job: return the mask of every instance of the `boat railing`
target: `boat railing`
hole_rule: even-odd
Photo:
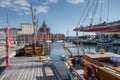
[[[103,64],[98,61],[94,60],[94,63],[92,63],[102,67],[107,70],[109,70],[114,73],[119,74],[120,74],[120,71],[114,69],[114,66],[108,66]],[[115,66],[118,67],[120,66]]]
[[[85,80],[83,75],[85,74],[80,74],[76,71],[82,71],[80,73],[84,70],[80,69],[82,70],[78,69],[80,70],[75,70],[73,66],[66,60],[65,61],[67,64],[68,65],[70,66],[70,73],[72,73],[72,78],[74,79],[75,77],[75,80]]]
[[[96,62],[94,63],[89,62],[85,60],[83,61],[94,66],[95,68],[96,66],[96,69],[107,72],[109,75],[113,75],[113,73],[115,77],[116,76],[118,78],[120,78],[120,71],[118,71],[114,69],[113,70],[114,66],[112,67],[113,66],[108,66],[100,64],[98,61],[94,61]],[[96,63],[96,64],[95,65],[95,63]],[[100,67],[100,65],[101,65],[101,66]]]
[[[110,66],[104,66],[105,69],[117,74],[120,74],[120,72],[116,70],[115,70]]]
[[[78,46],[65,46],[63,47],[65,51],[66,51],[68,56],[74,57],[74,56],[71,50],[69,49],[72,48],[78,48]]]

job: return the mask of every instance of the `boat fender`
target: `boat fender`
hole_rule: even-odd
[[[96,76],[96,71],[94,67],[95,66],[93,66],[90,64],[87,65],[86,77],[87,79],[85,80],[98,80]]]

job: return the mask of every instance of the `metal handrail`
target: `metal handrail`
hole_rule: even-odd
[[[66,61],[66,62],[70,67],[70,68],[75,74],[77,78],[77,80],[85,80],[85,78],[80,74],[78,74],[78,73],[70,63]]]

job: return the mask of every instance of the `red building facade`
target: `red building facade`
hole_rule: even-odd
[[[51,40],[52,42],[53,38],[53,37],[50,31],[50,28],[46,26],[48,25],[44,22],[46,21],[43,21],[42,27],[39,28],[37,34],[36,41],[47,40]],[[17,39],[18,43],[31,43],[34,39],[34,34],[31,35],[27,34],[21,34],[19,35],[18,35]]]

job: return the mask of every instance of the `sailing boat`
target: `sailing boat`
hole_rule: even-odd
[[[33,21],[34,35],[34,39],[32,43],[28,45],[25,45],[24,49],[25,53],[25,55],[34,56],[40,56],[44,55],[44,44],[37,41],[37,25],[38,27],[37,23],[38,25],[35,14],[33,11],[32,6],[31,7],[32,17]]]
[[[99,52],[95,53],[91,52],[88,52],[82,55],[82,57],[79,57],[79,55],[73,56],[71,52],[69,51],[71,50],[67,50],[67,52],[72,56],[66,56],[65,61],[66,66],[68,69],[68,71],[71,75],[71,80],[120,80],[120,55],[110,52],[105,52],[105,50],[104,49],[100,49]],[[96,26],[92,26],[90,25],[89,29],[88,27],[86,28],[79,28],[73,29],[76,31],[94,32],[98,32],[109,33],[107,32],[112,33],[119,33],[120,31],[118,30],[116,30],[120,28],[120,27],[116,27],[120,25],[117,24],[113,24],[115,25],[105,25],[99,26],[101,25],[94,27]],[[113,27],[116,28],[116,29],[113,29]],[[79,67],[80,66],[82,67]]]

